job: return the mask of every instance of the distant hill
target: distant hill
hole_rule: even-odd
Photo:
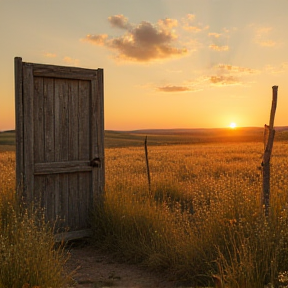
[[[201,129],[148,129],[128,131],[119,131],[105,130],[105,147],[120,147],[143,146],[146,135],[148,138],[148,144],[153,145],[189,144],[206,143],[245,142],[263,142],[263,127],[240,127],[235,129],[227,128]],[[0,132],[0,145],[15,145],[15,131],[13,130]],[[275,127],[276,132],[275,141],[288,141],[288,126]]]
[[[0,132],[0,145],[16,145],[15,136],[15,130],[10,130],[8,131]]]

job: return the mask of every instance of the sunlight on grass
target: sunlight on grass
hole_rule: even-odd
[[[276,142],[274,146],[271,170],[271,210],[269,219],[264,217],[260,204],[260,197],[262,188],[261,161],[263,150],[263,143],[251,143],[188,145],[148,146],[151,177],[151,191],[149,191],[146,172],[144,147],[114,148],[106,149],[106,193],[104,205],[96,205],[92,219],[94,234],[93,240],[97,246],[113,252],[127,262],[139,263],[154,271],[167,271],[171,281],[188,281],[193,286],[213,286],[212,275],[216,275],[231,287],[262,288],[270,282],[276,287],[285,287],[288,268],[288,215],[287,211],[288,195],[288,165],[287,144]],[[22,288],[25,282],[32,286],[49,287],[64,287],[65,278],[63,267],[67,256],[63,249],[55,250],[52,232],[43,220],[16,205],[15,199],[15,152],[0,152],[0,258],[0,287],[9,287]]]
[[[63,287],[66,285],[68,278],[65,274],[64,269],[64,264],[68,256],[62,246],[55,248],[54,237],[50,225],[46,224],[43,218],[41,211],[35,214],[19,206],[15,198],[15,152],[0,152],[0,249],[0,287],[7,288],[39,287],[43,288],[47,287]]]
[[[286,145],[276,143],[272,167],[271,218],[265,219],[260,207],[261,183],[261,172],[260,168],[262,144],[243,144],[209,145],[150,147],[149,152],[152,187],[152,195],[149,195],[144,157],[144,149],[138,148],[106,149],[106,204],[94,214],[95,240],[100,246],[117,252],[127,260],[141,263],[154,270],[169,270],[172,279],[188,280],[195,284],[212,285],[211,275],[219,275],[233,287],[263,288],[264,283],[278,283],[278,277],[288,269],[288,240],[287,211],[284,203],[287,203],[288,171],[284,167],[288,167]]]

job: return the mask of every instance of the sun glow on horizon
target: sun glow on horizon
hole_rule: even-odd
[[[236,123],[232,122],[231,122],[229,126],[232,130],[233,129],[237,127]]]

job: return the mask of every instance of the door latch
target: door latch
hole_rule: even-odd
[[[101,166],[101,162],[100,158],[96,157],[97,158],[93,158],[90,162],[90,166],[95,167],[100,167]]]

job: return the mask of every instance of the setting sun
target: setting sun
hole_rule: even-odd
[[[237,124],[236,126],[236,123],[232,122],[233,123],[230,123],[229,127],[232,129],[236,128]]]

